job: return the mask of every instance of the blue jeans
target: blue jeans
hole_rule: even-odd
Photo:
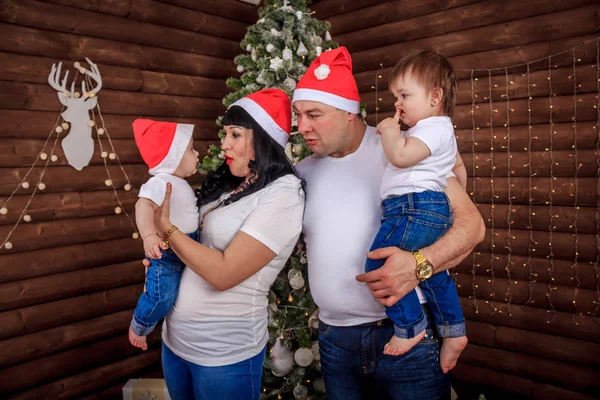
[[[214,367],[201,366],[187,361],[176,355],[163,343],[162,350],[162,363],[163,373],[170,396],[174,400],[187,400],[196,399],[219,400],[223,399],[258,400],[260,396],[261,388],[262,370],[266,352],[266,347],[257,355],[249,359],[230,365]]]
[[[432,326],[427,323],[426,336],[409,351],[399,356],[383,355],[384,346],[394,334],[393,324],[379,326],[374,323],[348,327],[335,327],[319,321],[319,341],[322,369],[328,400],[443,400],[450,399],[450,388],[451,380],[450,373],[443,374],[439,365],[439,352],[440,344]]]
[[[136,335],[144,336],[150,333],[159,321],[167,315],[174,303],[177,296],[180,278],[185,265],[171,249],[166,250],[161,250],[162,258],[158,259],[150,259],[151,264],[147,271],[145,284],[146,290],[139,298],[130,326]],[[196,231],[187,235],[192,239],[197,240],[198,234]]]
[[[382,202],[383,214],[381,227],[374,240],[370,250],[391,246],[396,246],[407,251],[415,251],[433,244],[451,227],[453,220],[449,199],[444,192],[425,191],[421,192],[389,197]],[[454,281],[445,271],[434,275],[419,284],[432,312],[438,336],[443,337],[458,337],[466,335],[465,322]],[[416,291],[412,291],[391,307],[386,307],[386,314],[395,324],[395,335],[400,338],[412,338],[424,330],[427,322],[424,317]],[[365,269],[367,273],[381,267],[386,260],[373,260],[367,259]]]

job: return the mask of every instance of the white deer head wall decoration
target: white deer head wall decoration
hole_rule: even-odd
[[[79,171],[89,164],[94,152],[94,144],[92,136],[92,130],[93,122],[90,122],[89,110],[97,106],[97,94],[103,85],[97,65],[86,58],[91,70],[76,66],[83,75],[88,77],[97,85],[90,91],[86,91],[86,83],[84,78],[81,84],[82,93],[75,92],[75,80],[71,85],[70,91],[66,89],[69,71],[66,72],[60,85],[59,82],[61,74],[62,62],[57,67],[54,63],[48,78],[49,85],[57,91],[58,99],[66,109],[61,115],[65,121],[70,122],[70,129],[67,135],[63,138],[61,145],[69,165]]]

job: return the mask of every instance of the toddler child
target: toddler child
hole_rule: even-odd
[[[427,301],[435,322],[437,333],[443,339],[440,357],[441,370],[445,373],[454,367],[461,352],[467,344],[465,323],[454,282],[447,272],[432,275],[433,267],[418,250],[433,244],[449,229],[453,222],[453,218],[448,198],[443,191],[447,185],[446,177],[453,171],[461,185],[466,188],[466,170],[459,155],[451,121],[457,88],[457,78],[454,70],[448,59],[429,50],[406,56],[396,64],[390,76],[389,87],[396,100],[395,104],[396,113],[394,117],[383,120],[376,129],[382,137],[382,144],[389,163],[384,174],[380,191],[383,211],[381,227],[372,244],[371,250],[389,246],[397,246],[404,250],[413,252],[418,264],[416,272],[420,287]],[[395,334],[385,347],[384,354],[398,355],[406,352],[422,339],[425,334],[426,321],[416,291],[412,291],[385,311],[395,326]],[[365,268],[367,272],[377,269],[382,266],[385,260],[372,260],[368,259]],[[404,135],[400,132],[399,119],[410,128]]]
[[[152,262],[146,273],[145,291],[139,298],[129,329],[129,339],[132,345],[147,350],[146,337],[153,329],[160,319],[165,317],[170,310],[176,298],[181,274],[185,265],[172,250],[166,248],[154,225],[154,213],[161,205],[165,196],[167,183],[171,183],[172,189],[170,208],[170,218],[173,224],[196,241],[199,216],[196,196],[191,186],[183,179],[194,174],[199,160],[198,153],[193,147],[193,125],[168,122],[158,122],[146,119],[136,119],[133,124],[134,137],[143,159],[149,168],[149,173],[153,176],[140,188],[139,199],[136,204],[136,224],[143,240],[145,255]]]

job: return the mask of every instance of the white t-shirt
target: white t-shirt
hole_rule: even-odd
[[[387,165],[381,185],[380,195],[382,200],[391,195],[402,195],[408,193],[414,193],[426,191],[443,191],[447,186],[447,176],[452,170],[456,162],[457,145],[452,124],[450,118],[445,115],[423,119],[405,133],[406,138],[413,137],[419,139],[428,146],[431,155],[412,167],[404,168],[398,168],[391,164]]]
[[[199,216],[197,204],[197,199],[193,190],[189,184],[183,179],[169,174],[160,173],[151,177],[146,183],[141,186],[138,196],[149,199],[160,207],[163,203],[168,182],[172,183],[172,189],[170,203],[170,221],[183,232],[187,234],[194,232],[198,229],[198,220]]]
[[[205,218],[200,240],[204,245],[222,252],[226,249],[239,231],[245,232],[271,249],[277,255],[272,261],[252,276],[233,288],[220,292],[188,268],[183,270],[177,299],[163,326],[163,341],[173,352],[187,361],[204,366],[218,366],[234,364],[257,355],[266,345],[268,338],[268,298],[270,287],[285,264],[296,244],[301,231],[304,203],[300,180],[291,174],[278,179],[263,189],[226,206],[221,206],[208,213]],[[220,199],[201,207],[201,213],[216,204]],[[229,193],[220,198],[226,198]]]
[[[385,309],[373,296],[366,285],[355,280],[355,276],[364,272],[367,253],[380,227],[381,213],[379,191],[385,168],[388,163],[382,148],[380,135],[375,134],[375,127],[368,127],[358,151],[341,158],[311,156],[296,165],[299,175],[307,181],[307,195],[303,229],[307,250],[309,283],[313,298],[319,307],[319,318],[328,324],[336,326],[351,326],[386,318]],[[425,302],[419,288],[416,289],[421,302]]]

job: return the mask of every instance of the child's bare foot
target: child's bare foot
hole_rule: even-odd
[[[129,339],[130,343],[134,346],[142,349],[143,350],[147,350],[147,347],[146,336],[139,336],[134,333],[131,327],[129,329]]]
[[[400,338],[394,335],[390,340],[384,347],[384,354],[396,356],[406,353],[408,351],[423,338],[425,334],[425,329],[421,333],[412,338],[408,339]]]
[[[440,365],[443,373],[446,373],[455,367],[458,359],[461,353],[467,345],[468,341],[467,336],[460,336],[462,337],[450,338],[444,338],[442,342],[441,350],[440,355]]]

